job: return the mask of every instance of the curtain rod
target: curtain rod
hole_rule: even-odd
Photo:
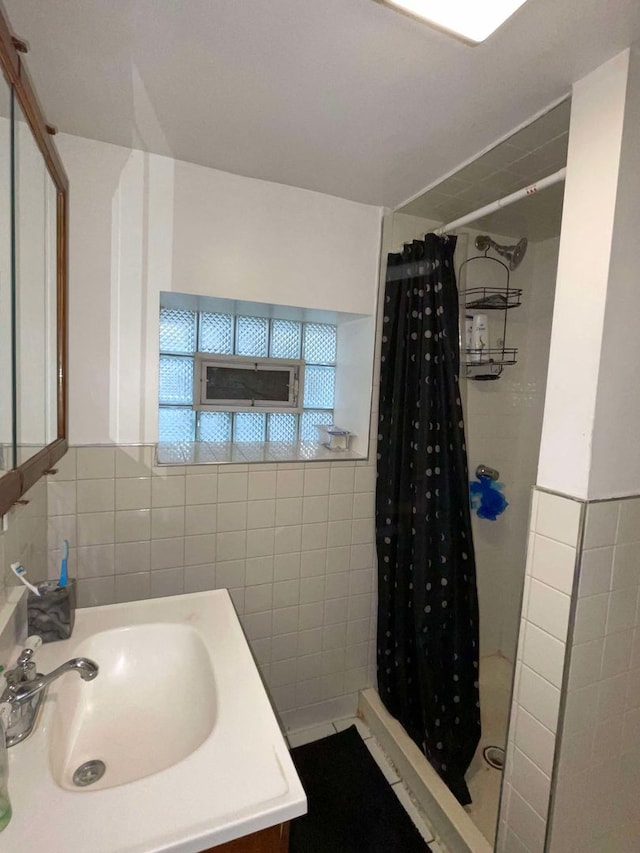
[[[526,197],[533,195],[539,191],[565,180],[566,174],[566,166],[556,172],[502,198],[445,225],[435,230],[436,235],[442,235],[494,212]]]

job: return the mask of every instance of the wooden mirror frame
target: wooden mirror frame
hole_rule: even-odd
[[[57,438],[23,463],[0,477],[0,516],[4,515],[68,450],[67,431],[67,302],[68,280],[68,179],[60,158],[51,138],[52,129],[47,125],[30,77],[19,53],[26,52],[26,45],[12,34],[4,9],[0,5],[0,65],[6,81],[12,88],[45,162],[49,174],[56,187],[57,200],[56,243],[57,265],[56,281],[57,297],[57,363],[56,379],[57,401]]]

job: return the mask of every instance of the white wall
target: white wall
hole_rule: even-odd
[[[640,291],[639,282],[640,260],[640,241],[638,237],[638,215],[640,211],[640,48],[631,51],[627,84],[623,131],[612,240],[602,346],[598,377],[589,489],[589,497],[597,498],[637,494],[640,490],[640,442],[638,438],[638,425],[640,421],[640,383],[637,378],[640,361]]]
[[[549,367],[549,378],[537,482],[541,486],[584,498],[590,496],[589,481],[605,306],[610,269],[611,248],[624,120],[629,51],[625,51],[574,85],[573,92],[562,228]]]
[[[371,315],[375,313],[382,209],[299,189],[237,176],[167,158],[61,134],[57,143],[70,179],[70,443],[153,442],[157,438],[158,304],[160,290],[175,291]]]

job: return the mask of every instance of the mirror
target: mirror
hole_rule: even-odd
[[[16,465],[22,465],[56,438],[55,421],[57,402],[51,393],[52,381],[55,389],[56,279],[55,225],[56,221],[55,189],[29,125],[18,105],[14,109],[13,137],[14,141],[14,237],[15,267],[14,274],[16,323],[14,336],[16,388],[15,396],[16,444]]]
[[[13,286],[11,256],[11,232],[12,214],[11,189],[11,89],[4,79],[0,77],[0,477],[15,466],[13,432],[13,387],[12,322]]]
[[[0,9],[0,61],[4,75],[0,82],[0,446],[0,515],[4,514],[66,451],[66,339],[67,179],[41,112],[28,74],[18,49],[23,53],[27,47],[14,39]]]

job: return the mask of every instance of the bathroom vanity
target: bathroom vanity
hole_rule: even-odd
[[[306,798],[227,591],[214,591],[78,610],[72,639],[48,644],[36,650],[37,671],[47,673],[72,658],[88,658],[99,666],[98,676],[85,682],[72,670],[51,683],[32,734],[9,751],[12,820],[0,838],[2,850],[46,850],[50,853],[86,853],[89,838],[92,853],[285,853],[288,849],[288,821],[306,812]],[[84,765],[101,766],[101,772],[82,775]]]

